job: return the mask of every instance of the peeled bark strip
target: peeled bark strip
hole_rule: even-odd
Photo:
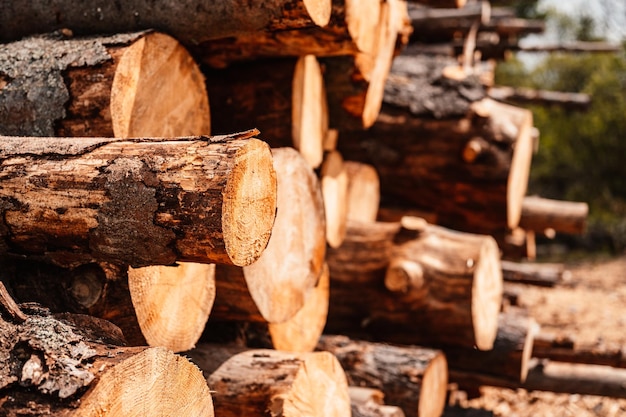
[[[252,3],[240,0],[232,0],[220,2],[219,6],[197,0],[172,1],[166,0],[151,1],[135,0],[117,4],[100,0],[88,3],[74,0],[57,0],[52,3],[38,0],[27,3],[5,4],[0,19],[0,26],[4,28],[0,39],[4,41],[18,39],[30,34],[63,29],[68,29],[78,34],[116,33],[155,28],[171,34],[184,43],[195,44],[208,40],[268,30],[281,30],[326,25],[330,19],[331,0],[269,0]]]
[[[293,147],[299,150],[312,167],[317,167],[321,163],[323,155],[323,143],[328,127],[328,120],[326,99],[321,68],[315,57],[310,55],[297,58],[289,58],[261,61],[231,66],[225,70],[205,70],[214,132],[225,133],[258,127],[261,133],[259,137],[269,143],[271,147]]]
[[[344,160],[339,152],[333,151],[326,155],[320,172],[322,193],[324,202],[326,221],[326,238],[330,247],[337,248],[342,244],[346,234],[349,208],[348,193],[349,182],[347,169],[344,165]]]
[[[215,264],[181,263],[175,266],[152,266],[140,268],[128,268],[128,282],[132,301],[142,333],[150,346],[163,346],[175,352],[185,351],[193,348],[201,335],[210,314],[215,296]]]
[[[586,227],[588,211],[588,207],[587,203],[581,202],[573,202],[545,199],[546,198],[528,196],[524,198],[521,212],[520,225],[524,229],[542,233],[547,229],[551,229],[556,232],[579,235],[584,233]]]
[[[0,137],[0,212],[4,221],[0,224],[1,251],[45,257],[58,265],[71,266],[97,261],[131,265],[135,267],[159,264],[170,265],[177,261],[247,265],[258,259],[267,244],[274,219],[276,203],[276,179],[269,147],[257,139],[233,139],[244,135],[216,138],[200,137],[126,140],[95,138],[78,140],[70,138],[32,138]]]
[[[49,35],[27,39],[0,46],[0,70],[7,82],[0,91],[0,133],[5,135],[28,136],[154,137],[163,136],[184,136],[210,133],[209,107],[202,74],[191,56],[175,39],[162,33],[145,32],[98,38],[63,39]]]
[[[351,417],[405,417],[405,415],[401,408],[397,407],[397,406],[385,405],[383,401],[384,394],[379,390],[370,388],[349,386],[349,391],[351,403]]]
[[[405,217],[402,227],[400,223],[350,223],[345,241],[340,248],[331,250],[327,257],[331,275],[331,303],[326,331],[367,337],[376,340],[407,344],[448,344],[491,349],[496,336],[498,312],[501,304],[502,278],[497,245],[492,237],[456,232]]]
[[[447,383],[447,359],[441,351],[414,346],[404,347],[373,343],[353,341],[344,336],[323,336],[317,349],[331,352],[336,356],[346,372],[349,385],[370,387],[380,389],[384,394],[387,402],[400,407],[406,416],[431,417],[440,416],[445,406]]]
[[[216,415],[225,417],[246,415],[251,417],[260,416],[285,417],[308,416],[342,417],[349,416],[350,406],[346,376],[336,358],[328,352],[302,353],[298,354],[272,350],[255,350],[243,351],[216,345],[202,345],[188,353],[203,371],[212,390]]]
[[[225,67],[237,61],[250,61],[269,57],[300,56],[309,54],[320,56],[354,55],[358,53],[373,54],[377,48],[381,0],[333,0],[329,24],[321,27],[310,27],[292,30],[266,31],[204,42],[193,49],[195,55],[210,66],[218,68]]]
[[[344,165],[347,171],[348,179],[348,220],[364,222],[372,222],[376,221],[379,206],[380,194],[380,185],[378,175],[373,167],[369,165],[352,161],[345,161]]]
[[[80,327],[74,327],[71,323],[48,316],[30,316],[21,325],[13,325],[0,320],[0,384],[3,415],[14,417],[50,415],[55,416],[127,416],[131,415],[154,416],[172,415],[187,416],[213,416],[213,406],[209,389],[200,371],[185,358],[175,355],[163,348],[120,347],[95,341],[90,335],[98,333],[108,334],[108,330],[95,320],[83,320]]]
[[[326,247],[325,240],[325,224],[323,202],[319,182],[313,171],[299,153],[290,148],[272,149],[274,171],[277,177],[277,212],[270,239],[262,254],[256,262],[243,268],[229,267],[218,267],[216,272],[217,288],[217,299],[213,314],[216,319],[252,321],[278,323],[291,319],[304,304],[306,295],[310,289],[314,287],[323,270]]]

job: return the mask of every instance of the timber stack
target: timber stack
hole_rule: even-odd
[[[500,101],[497,90],[489,94],[494,68],[474,61],[487,34],[498,34],[510,45],[522,35],[542,29],[540,23],[516,20],[510,11],[491,9],[487,2],[374,0],[274,0],[264,3],[232,0],[213,7],[196,0],[89,5],[73,0],[7,4],[0,16],[0,251],[0,407],[6,415],[129,415],[136,403],[142,415],[219,416],[442,416],[450,380],[471,391],[487,381],[521,385],[527,376],[536,327],[524,313],[501,313],[504,281],[517,264],[501,262],[501,252],[519,262],[510,244],[521,234],[526,258],[532,233],[582,233],[587,213],[585,205],[524,196],[537,135],[530,111]],[[455,58],[432,55],[445,49]]]

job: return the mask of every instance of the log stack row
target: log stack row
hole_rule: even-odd
[[[89,5],[67,0],[7,6],[0,20],[0,143],[0,406],[10,415],[227,415],[440,416],[445,406],[449,374],[460,380],[484,373],[513,383],[525,380],[534,330],[531,318],[500,315],[503,277],[500,252],[513,230],[557,229],[572,232],[581,220],[541,214],[524,218],[526,184],[535,137],[530,112],[486,98],[485,72],[409,52],[397,56],[411,35],[426,27],[401,0],[278,0],[260,4],[231,0],[216,8],[197,1]]]

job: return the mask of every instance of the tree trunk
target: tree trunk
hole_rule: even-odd
[[[586,228],[588,209],[587,203],[552,200],[539,197],[525,197],[523,201],[520,223],[520,227],[524,229],[542,233],[547,229],[551,229],[557,232],[578,235],[583,234]]]
[[[326,154],[320,173],[322,192],[324,203],[326,222],[326,238],[329,246],[333,248],[338,248],[342,243],[346,235],[348,216],[349,203],[348,189],[349,185],[348,173],[342,155],[337,151],[333,151]]]
[[[246,1],[234,0],[220,2],[219,5],[195,0],[178,1],[174,2],[167,0],[151,1],[137,0],[116,4],[101,0],[88,3],[75,0],[58,0],[51,2],[38,0],[27,3],[8,3],[4,5],[0,21],[3,31],[0,37],[2,41],[14,40],[30,34],[61,29],[68,29],[78,34],[118,33],[144,29],[157,28],[168,33],[187,44],[195,44],[207,40],[269,30],[281,30],[308,27],[327,24],[330,18],[331,0],[276,0],[250,3]]]
[[[299,150],[312,167],[317,167],[321,163],[323,155],[323,143],[328,127],[328,121],[326,97],[321,69],[315,57],[311,55],[298,58],[289,58],[259,61],[234,65],[225,70],[206,70],[207,88],[211,105],[211,116],[214,131],[222,134],[245,129],[258,128],[261,132],[259,137],[269,143],[271,147],[293,147]]]
[[[337,356],[347,375],[349,385],[373,387],[382,391],[388,403],[399,406],[407,416],[432,417],[440,416],[445,405],[447,385],[447,367],[446,358],[441,351],[417,347],[402,347],[383,344],[353,341],[344,336],[323,336],[318,345],[318,350],[326,350]]]
[[[80,328],[65,319],[58,320],[50,316],[29,315],[21,324],[13,324],[0,319],[0,387],[2,391],[0,401],[4,415],[12,417],[33,415],[72,416],[126,416],[131,415],[154,416],[172,415],[187,416],[213,416],[213,406],[209,389],[199,370],[186,359],[176,355],[163,348],[122,347],[111,344],[109,323],[86,316],[80,318]]]
[[[279,323],[291,319],[304,304],[307,292],[314,287],[323,270],[326,246],[324,229],[325,225],[323,202],[319,183],[313,171],[295,150],[288,148],[272,150],[274,168],[277,178],[277,214],[267,246],[257,261],[243,268],[235,267],[218,267],[216,272],[217,286],[217,299],[214,309],[215,318],[219,320],[236,320]]]
[[[0,46],[0,71],[6,84],[0,91],[0,134],[22,136],[148,137],[197,135],[210,133],[209,107],[202,74],[191,56],[176,40],[165,34],[150,32],[86,39],[60,39],[50,35],[32,38]]]
[[[566,276],[570,274],[565,268],[564,264],[548,263],[520,263],[502,260],[501,263],[503,271],[503,277],[505,281],[527,284],[549,287],[552,287],[560,283],[564,282]]]
[[[352,161],[345,161],[344,165],[347,171],[348,181],[348,210],[347,217],[349,221],[372,222],[376,221],[379,206],[380,196],[380,187],[378,174],[374,168],[370,165]]]
[[[375,43],[376,47],[372,53],[359,53],[355,55],[331,57],[320,59],[325,68],[325,78],[329,109],[330,126],[341,131],[350,128],[360,130],[370,127],[375,122],[381,107],[385,82],[389,73],[397,45],[395,41],[404,42],[402,35],[406,30],[405,26],[407,18],[406,3],[400,0],[389,0],[381,4],[380,17],[376,34]]]
[[[344,417],[350,414],[350,405],[346,377],[336,358],[328,352],[302,353],[298,354],[272,350],[254,350],[244,351],[217,345],[202,345],[188,353],[192,359],[203,371],[214,394],[213,398],[216,415],[224,417],[239,416],[281,416],[288,417],[307,416]]]
[[[332,11],[328,26],[297,28],[293,30],[269,31],[245,34],[240,36],[204,42],[191,50],[205,63],[216,68],[225,67],[237,61],[250,61],[262,58],[286,56],[301,56],[309,54],[320,56],[354,55],[358,53],[374,54],[380,34],[379,22],[382,1],[376,0],[333,0]]]
[[[349,386],[349,391],[351,403],[351,417],[405,417],[405,414],[400,407],[388,405],[384,405],[383,399],[384,395],[382,391],[370,388]]]
[[[501,305],[502,279],[497,245],[491,237],[455,232],[431,225],[410,225],[415,219],[404,218],[403,225],[396,223],[350,223],[346,239],[340,248],[329,251],[328,258],[331,277],[331,303],[326,331],[356,335],[382,341],[411,344],[449,344],[491,349],[497,332],[497,314]]]
[[[250,134],[240,134],[222,138],[192,137],[173,139],[149,139],[125,140],[94,138],[78,140],[67,138],[28,138],[0,137],[0,212],[4,221],[0,224],[0,251],[44,257],[59,265],[74,266],[95,261],[131,265],[135,267],[159,264],[170,265],[177,261],[247,265],[259,258],[270,236],[276,205],[276,180],[268,145],[256,139],[236,139]]]

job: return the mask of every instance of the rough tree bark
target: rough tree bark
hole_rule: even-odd
[[[244,350],[216,345],[202,345],[188,353],[192,359],[203,371],[214,394],[213,398],[216,415],[227,417],[244,415],[249,416],[295,417],[304,416],[344,417],[350,415],[350,404],[346,376],[336,358],[328,352],[302,353],[298,354],[272,350]]]
[[[349,390],[351,405],[351,417],[405,417],[405,414],[400,407],[389,405],[385,405],[383,401],[384,395],[382,391],[371,388],[350,386]]]
[[[402,227],[400,223],[350,223],[347,236],[340,248],[330,250],[327,257],[331,275],[331,303],[325,331],[365,337],[382,341],[427,345],[435,343],[444,343],[489,349],[493,346],[497,328],[497,314],[500,308],[502,291],[502,279],[497,245],[491,237],[455,232],[436,226],[420,224],[414,219],[404,218]]]
[[[344,336],[323,336],[318,345],[319,350],[331,352],[336,356],[346,372],[349,385],[371,387],[379,389],[383,392],[388,403],[400,407],[406,416],[437,417],[441,415],[445,405],[447,385],[447,364],[445,355],[440,351],[416,346],[404,347],[383,344],[353,341]]]
[[[135,140],[96,138],[77,140],[70,138],[32,138],[0,137],[0,211],[3,220],[0,224],[0,251],[43,257],[61,266],[74,266],[95,261],[131,265],[135,267],[159,264],[170,265],[177,261],[247,265],[258,259],[268,242],[275,214],[276,200],[276,180],[269,146],[257,139],[236,139],[250,137],[250,133],[213,138],[199,137]]]
[[[52,2],[39,0],[26,3],[5,3],[0,17],[0,26],[4,27],[0,38],[4,41],[17,39],[30,34],[67,28],[78,34],[116,33],[155,28],[165,31],[187,44],[195,44],[207,40],[266,30],[279,30],[308,27],[327,24],[330,18],[331,0],[266,0],[262,2],[250,2],[238,0],[222,1],[219,8],[216,4],[193,0],[176,1],[164,0],[155,1],[135,0],[116,4],[101,0],[87,3],[75,0],[56,0]]]
[[[0,72],[3,86],[0,90],[0,134],[26,136],[156,137],[161,136],[184,136],[210,133],[209,107],[202,74],[191,56],[175,39],[161,33],[144,32],[106,37],[78,39],[64,39],[48,35],[2,45],[0,49]],[[2,11],[11,6],[5,4]]]

